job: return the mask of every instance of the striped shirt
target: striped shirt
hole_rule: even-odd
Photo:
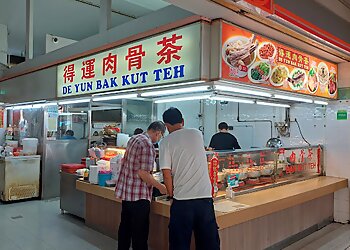
[[[116,182],[116,187],[115,192],[117,198],[127,201],[135,201],[139,200],[144,199],[151,201],[152,195],[152,186],[148,186],[138,175],[138,170],[144,170],[148,172],[152,172],[155,160],[156,155],[154,147],[151,140],[146,132],[142,134],[136,135],[129,140],[121,167],[119,176]]]

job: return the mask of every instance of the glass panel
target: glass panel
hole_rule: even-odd
[[[124,124],[123,125],[123,131],[121,132],[131,135],[133,135],[134,131],[136,128],[140,128],[144,131],[146,131],[149,125],[152,121],[152,114],[153,116],[152,107],[153,107],[152,102],[148,101],[132,100],[126,100],[125,102],[125,106],[123,106],[123,111],[126,116],[126,120]]]
[[[95,144],[99,145],[103,142],[110,146],[117,146],[117,134],[121,131],[122,117],[122,100],[106,100],[102,102],[92,102],[92,119],[91,138],[91,142]]]
[[[321,161],[323,153],[322,148],[317,146],[311,146],[309,147],[299,147],[275,149],[261,149],[246,151],[241,150],[233,151],[227,151],[207,152],[208,168],[209,173],[213,186],[213,193],[223,194],[227,187],[231,188],[234,192],[242,193],[249,191],[257,190],[281,184],[313,177],[323,173]]]
[[[89,103],[84,103],[82,104],[76,104],[56,106],[51,106],[47,107],[46,123],[47,125],[47,140],[60,140],[83,139],[87,139],[88,135],[88,113]]]

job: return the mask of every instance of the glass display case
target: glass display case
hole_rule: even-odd
[[[323,151],[322,146],[307,146],[305,147],[267,148],[262,149],[227,151],[208,151],[207,156],[209,173],[213,188],[212,187],[213,196],[222,194],[226,191],[233,191],[236,195],[259,190],[309,178],[316,176],[322,175],[323,171]]]

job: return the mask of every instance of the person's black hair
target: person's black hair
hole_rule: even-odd
[[[134,131],[133,135],[142,134],[143,133],[143,129],[139,128],[136,128]]]
[[[174,125],[180,123],[182,123],[183,119],[182,112],[181,114],[180,110],[174,107],[170,107],[170,108],[166,110],[163,114],[163,119],[164,123],[169,123],[167,124]]]
[[[224,130],[222,129],[228,130],[228,124],[225,122],[221,122],[221,124],[220,122],[218,126],[219,130]]]
[[[165,124],[161,121],[154,121],[156,122],[152,122],[149,126],[147,130],[147,131],[151,130],[155,131],[159,131],[163,134],[164,134],[166,129]]]
[[[69,136],[74,136],[74,131],[72,130],[67,130],[65,134]]]

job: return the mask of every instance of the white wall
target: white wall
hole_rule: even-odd
[[[337,110],[348,110],[348,119],[350,119],[349,115],[350,113],[350,103],[349,99],[344,101],[335,101],[328,105],[327,110],[326,132],[325,155],[326,174],[329,176],[341,177],[350,179],[350,168],[349,164],[350,160],[350,124],[349,120],[337,120]],[[334,216],[336,221],[344,223],[348,222],[350,218],[349,189],[345,188],[335,193],[334,200]]]
[[[7,63],[8,45],[8,30],[6,25],[0,24],[0,64],[6,65],[7,67],[8,61]]]
[[[217,124],[223,121],[227,122],[234,130],[230,132],[236,136],[242,148],[260,147],[264,147],[267,141],[271,137],[270,122],[237,122],[238,110],[238,104],[231,102],[227,104],[219,104],[218,102],[205,100],[207,101],[203,101],[203,111],[202,118],[199,117],[200,111],[200,101],[189,101],[161,104],[157,106],[157,119],[162,119],[162,114],[164,110],[170,107],[178,107],[183,114],[185,122],[185,127],[198,128],[204,126],[204,137],[205,145],[209,144],[211,136],[217,132]],[[311,144],[324,144],[325,138],[325,115],[326,109],[320,106],[306,105],[297,105],[292,107],[290,113],[292,121],[297,118],[304,136]],[[253,104],[240,104],[240,120],[271,120],[273,124],[272,136],[277,137],[277,132],[274,126],[274,122],[283,122],[285,119],[285,109],[276,107],[264,106]],[[295,122],[291,122],[291,136],[288,138],[281,138],[285,146],[289,146],[306,145],[302,138]]]
[[[62,37],[56,36],[50,34],[46,34],[46,41],[45,46],[46,44],[45,53],[53,52],[52,51],[65,47],[78,41]]]
[[[338,80],[339,84],[338,88],[341,88],[350,87],[350,62],[346,62],[348,63],[342,63],[338,64]]]

